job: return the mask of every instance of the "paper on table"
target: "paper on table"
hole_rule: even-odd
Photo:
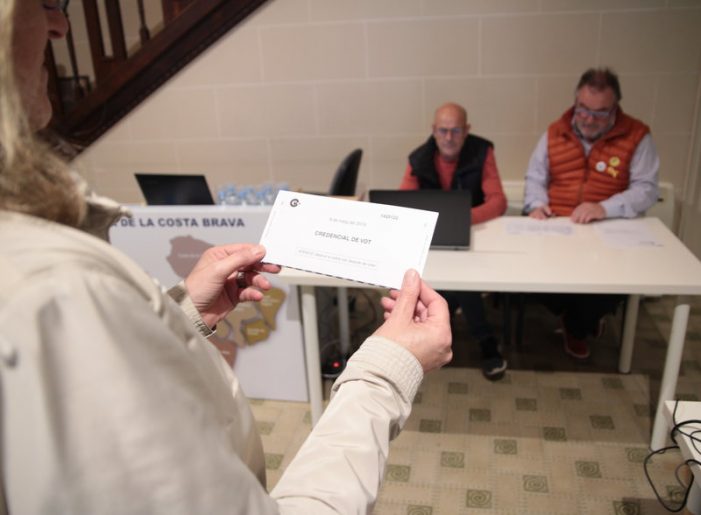
[[[642,246],[649,247],[662,246],[662,244],[651,232],[642,220],[605,220],[607,221],[597,223],[595,227],[598,234],[607,245],[613,247],[638,247]]]
[[[389,288],[400,288],[405,270],[413,268],[422,275],[438,215],[434,212],[285,191],[281,191],[276,198],[260,241],[267,249],[265,261],[283,266]]]
[[[507,234],[513,235],[532,234],[552,234],[568,236],[573,234],[573,229],[568,219],[556,219],[539,220],[527,217],[523,217],[515,220],[510,219],[506,225]]]

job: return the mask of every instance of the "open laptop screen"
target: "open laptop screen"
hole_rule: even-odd
[[[155,174],[136,173],[135,176],[148,205],[213,205],[214,201],[204,175]]]
[[[369,198],[371,202],[412,208],[438,212],[439,215],[430,248],[439,249],[468,249],[470,245],[471,213],[471,196],[469,190],[455,190],[451,191],[435,190],[369,190]]]

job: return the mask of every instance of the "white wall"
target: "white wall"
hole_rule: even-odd
[[[681,224],[679,233],[680,237],[691,251],[701,260],[701,232],[699,228],[701,224],[701,108],[698,104],[701,103],[701,83],[699,87],[697,93],[697,108],[694,122],[692,146],[689,158],[687,178],[683,186],[683,191],[681,197]]]
[[[407,154],[428,136],[434,107],[449,99],[466,105],[474,132],[495,141],[497,161],[504,179],[522,178],[531,150],[543,130],[572,103],[574,86],[581,72],[590,66],[609,65],[621,75],[624,109],[650,125],[662,159],[661,178],[681,189],[686,175],[701,63],[701,0],[272,0],[144,103],[85,153],[80,161],[90,182],[100,191],[126,203],[143,200],[132,175],[134,171],[206,173],[213,189],[226,182],[251,183],[275,180],[314,190],[325,190],[340,159],[356,146],[365,149],[359,182],[366,188],[396,187],[405,168]]]

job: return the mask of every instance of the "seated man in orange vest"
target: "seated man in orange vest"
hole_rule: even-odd
[[[587,223],[607,218],[640,216],[657,201],[659,160],[649,129],[644,123],[624,113],[620,106],[621,92],[618,77],[610,69],[589,69],[582,75],[576,89],[575,104],[551,125],[539,141],[531,157],[526,175],[524,210],[531,217],[542,220],[555,216],[569,216],[574,223]],[[603,316],[614,311],[621,297],[612,295],[568,295],[544,295],[544,302],[551,310],[562,317],[565,351],[576,358],[584,359],[591,355],[586,337],[600,334],[603,327]]]
[[[469,133],[466,110],[458,104],[446,103],[438,108],[435,113],[432,134],[427,141],[409,155],[409,162],[400,186],[403,190],[430,189],[471,189],[472,203],[471,218],[474,225],[502,215],[507,205],[494,155],[493,144],[487,140]],[[502,378],[508,365],[498,350],[498,344],[485,315],[480,292],[454,292],[441,292],[449,303],[452,313],[459,305],[468,323],[468,327],[481,349],[483,375],[491,381]]]

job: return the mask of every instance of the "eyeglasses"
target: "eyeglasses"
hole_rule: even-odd
[[[615,106],[607,111],[593,111],[589,109],[582,106],[576,106],[574,110],[575,115],[583,118],[587,117],[591,117],[597,120],[603,120],[611,116],[611,115],[615,110]]]
[[[56,11],[54,10],[59,10],[65,14],[67,11],[68,5],[70,0],[42,0],[42,4],[44,9],[49,10]]]
[[[454,137],[458,137],[462,135],[464,128],[460,127],[453,128],[436,128],[435,131],[437,133],[442,137],[446,137],[450,134]]]

